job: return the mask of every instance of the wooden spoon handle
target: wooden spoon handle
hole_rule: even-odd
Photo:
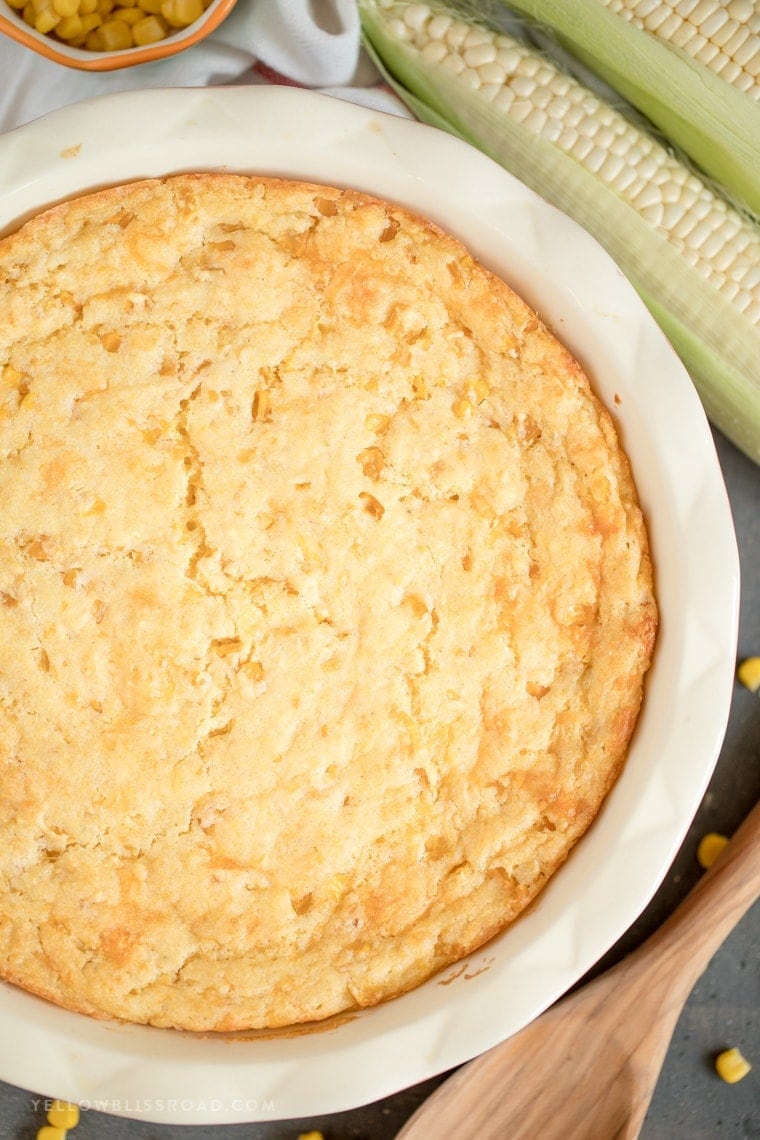
[[[688,993],[728,934],[760,894],[760,801],[737,829],[726,849],[664,923],[631,957],[643,962],[681,963],[676,985],[683,994]]]
[[[656,934],[614,967],[552,1006],[517,1034],[457,1071],[416,1112],[401,1131],[397,1140],[428,1140],[452,1136],[482,1140],[587,1140],[590,1136],[611,1140],[636,1140],[676,1022],[687,993],[715,950],[760,892],[760,804],[737,831],[728,848]]]

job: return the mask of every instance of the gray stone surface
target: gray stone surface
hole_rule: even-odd
[[[695,988],[679,1022],[640,1140],[760,1140],[760,907],[756,904],[721,948]],[[669,914],[699,876],[695,853],[698,840],[708,829],[731,834],[760,795],[760,698],[737,685],[724,747],[704,801],[673,866],[649,907],[596,969],[604,969],[641,942]],[[130,1120],[86,1111],[72,1140],[295,1140],[302,1131],[321,1129],[326,1140],[389,1140],[439,1081],[433,1080],[366,1107],[329,1117],[262,1124],[185,1128]],[[760,470],[720,436],[716,440],[734,515],[742,563],[742,593],[739,658],[760,653]],[[56,1091],[42,1087],[34,1094],[0,1083],[0,1140],[33,1140],[44,1119],[44,1097]],[[731,1087],[715,1076],[711,1061],[716,1053],[728,1045],[739,1045],[755,1067],[747,1078]],[[595,1135],[590,1127],[588,1140],[609,1140]]]

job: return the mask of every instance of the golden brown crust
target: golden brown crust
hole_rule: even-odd
[[[483,943],[521,912],[590,823],[621,767],[636,718],[657,625],[647,541],[630,474],[610,420],[575,362],[514,293],[475,263],[458,242],[402,209],[350,191],[229,175],[191,175],[127,185],[56,207],[0,244],[0,975],[75,1010],[166,1026],[219,1030],[285,1025],[368,1005],[408,989]]]

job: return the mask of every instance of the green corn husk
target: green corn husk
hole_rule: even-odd
[[[396,35],[388,0],[360,0],[360,13],[366,45],[385,78],[418,119],[457,135],[474,145],[575,220],[601,242],[643,298],[688,369],[711,421],[749,457],[760,464],[760,320],[740,311],[719,288],[696,270],[662,232],[620,195],[571,155],[486,101],[443,65],[426,60],[412,44]],[[454,6],[441,3],[428,5],[433,12],[446,14],[473,26],[488,27],[472,16],[477,7],[469,0]],[[760,228],[747,218],[738,219],[760,252]]]
[[[568,50],[653,122],[665,136],[724,189],[760,217],[760,105],[684,51],[635,26],[596,0],[504,0],[509,8],[551,29]]]

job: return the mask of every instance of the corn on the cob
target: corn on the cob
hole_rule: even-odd
[[[760,217],[760,14],[749,0],[732,0],[728,5],[714,0],[503,0],[510,8],[554,30],[561,43],[657,125],[664,134],[708,174]]]
[[[597,0],[635,26],[657,36],[705,65],[728,82],[760,101],[760,12],[751,0],[729,0],[728,4],[713,0]]]
[[[689,171],[666,147],[519,40],[462,17],[463,9],[397,0],[359,0],[366,41],[388,79],[418,117],[469,140],[578,221],[603,243],[641,294],[690,370],[711,420],[758,463],[760,457],[760,229]]]

